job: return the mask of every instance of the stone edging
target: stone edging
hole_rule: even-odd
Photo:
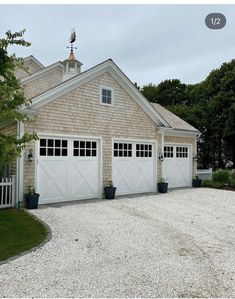
[[[0,266],[18,258],[25,255],[37,250],[38,249],[42,247],[48,242],[51,240],[52,236],[52,232],[48,224],[47,224],[42,220],[33,214],[29,213],[28,210],[24,209],[23,210],[29,214],[36,220],[42,224],[46,228],[47,234],[47,235],[44,241],[41,243],[35,246],[30,249],[19,254],[11,257],[5,260],[1,261],[0,262]]]

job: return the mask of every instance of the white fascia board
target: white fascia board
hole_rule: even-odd
[[[25,63],[27,61],[33,60],[41,69],[45,68],[45,66],[38,60],[32,55],[29,56],[24,58]]]
[[[190,137],[196,137],[200,135],[201,133],[198,131],[183,130],[171,128],[159,128],[159,133],[164,133],[164,136],[173,136]]]
[[[61,68],[61,71],[63,71],[63,67],[61,63],[59,62],[56,63],[51,65],[45,68],[34,73],[33,74],[23,78],[20,80],[21,84],[23,84],[28,83],[33,80],[39,76],[52,71],[56,68],[59,67]]]
[[[35,110],[43,105],[60,97],[74,89],[95,78],[108,70],[111,74],[120,84],[137,103],[150,117],[158,126],[162,126],[169,127],[169,124],[161,117],[147,100],[141,94],[135,87],[131,82],[122,72],[111,60],[109,60],[79,75],[48,91],[34,98],[31,106]]]

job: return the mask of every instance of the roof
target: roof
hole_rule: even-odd
[[[25,63],[26,61],[30,61],[30,60],[34,61],[37,66],[41,69],[45,68],[44,67],[44,65],[37,59],[32,55],[28,56],[24,58]]]
[[[160,104],[151,102],[151,104],[154,108],[162,117],[168,123],[171,128],[178,130],[183,130],[190,131],[199,132],[198,130],[176,115],[171,112],[162,106]]]
[[[28,77],[22,77],[24,78],[20,79],[21,83],[23,83],[23,84],[32,80],[36,78],[36,77],[46,73],[47,72],[54,70],[56,68],[61,67],[59,68],[63,69],[62,63],[60,61],[56,63],[55,63],[43,68],[38,71],[37,71],[32,74],[27,76]]]
[[[62,82],[54,87],[32,98],[32,105],[25,109],[29,112],[32,111],[37,112],[34,110],[52,101],[76,88],[89,81],[101,74],[108,71],[126,91],[136,102],[149,116],[157,125],[163,129],[165,129],[184,132],[189,132],[186,134],[195,134],[200,133],[198,130],[183,120],[160,105],[156,103],[151,103],[147,100],[133,83],[122,71],[113,61],[112,59],[108,59],[77,75],[67,80]],[[50,70],[61,65],[61,61],[45,68],[43,70],[36,72],[34,76],[41,74]],[[24,80],[30,80],[29,77]]]

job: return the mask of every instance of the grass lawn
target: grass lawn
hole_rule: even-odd
[[[11,209],[7,210],[0,210],[0,261],[1,261],[25,251],[41,243],[45,239],[47,235],[47,231],[43,224],[33,218],[33,217],[23,210],[18,210]]]

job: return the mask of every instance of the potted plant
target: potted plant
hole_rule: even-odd
[[[202,180],[198,178],[200,177],[196,176],[195,177],[192,181],[192,186],[195,187],[201,187],[201,184]]]
[[[165,180],[164,178],[161,178],[160,182],[158,184],[158,191],[161,193],[167,193],[168,189],[168,184]]]
[[[35,192],[35,188],[32,186],[27,186],[27,192],[25,196],[26,200],[27,209],[37,209],[38,207],[38,202],[40,194],[39,194]]]
[[[107,199],[114,199],[115,197],[116,187],[114,187],[113,183],[110,179],[110,181],[108,181],[108,183],[106,187],[104,187],[105,197]]]

